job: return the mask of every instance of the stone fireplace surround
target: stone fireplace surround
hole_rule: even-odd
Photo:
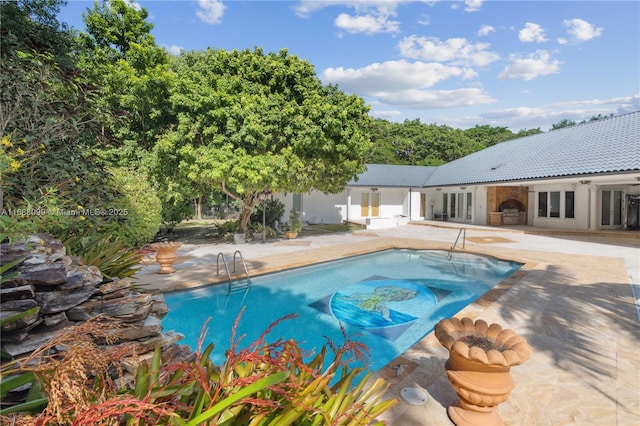
[[[492,226],[501,226],[507,224],[526,224],[528,207],[528,186],[491,186],[487,188],[487,225]],[[517,221],[511,218],[505,224],[504,215],[504,210],[515,210],[516,208],[518,212],[518,217]]]

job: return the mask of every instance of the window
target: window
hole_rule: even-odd
[[[564,198],[562,197],[563,193],[559,191],[545,192],[538,192],[538,217],[559,218],[575,218],[575,191],[564,191]],[[564,212],[564,216],[561,216],[561,212]],[[560,203],[562,199],[564,203]]]
[[[302,212],[302,194],[295,194],[294,192],[293,197],[293,207],[296,211],[301,212]]]
[[[538,197],[538,216],[541,217],[547,217],[547,199],[548,193],[546,192],[539,192]]]
[[[575,218],[575,195],[574,191],[569,191],[565,192],[565,218]]]
[[[457,196],[458,199],[457,204],[457,212],[456,216],[459,218],[464,218],[464,214],[463,210],[464,206],[464,200],[465,198],[464,193],[458,193]]]
[[[549,203],[549,217],[555,218],[559,218],[560,216],[560,192],[550,192],[549,195],[550,202]]]
[[[467,220],[471,220],[472,218],[472,194],[471,192],[467,192]]]
[[[456,198],[455,194],[452,193],[450,199],[450,208],[449,210],[450,218],[456,218]]]

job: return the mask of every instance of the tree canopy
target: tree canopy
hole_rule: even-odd
[[[241,229],[245,229],[251,213],[263,195],[279,192],[306,192],[312,189],[328,192],[341,191],[347,181],[363,170],[366,157],[370,148],[368,108],[362,99],[354,95],[346,95],[334,86],[323,86],[317,77],[312,65],[283,50],[278,53],[265,53],[257,48],[243,51],[208,50],[184,53],[174,61],[175,81],[171,91],[171,100],[178,123],[159,140],[157,156],[177,169],[179,179],[186,182],[197,192],[211,185],[242,203]]]

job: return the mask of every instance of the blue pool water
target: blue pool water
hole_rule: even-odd
[[[364,343],[369,349],[368,367],[373,370],[379,370],[430,332],[440,319],[452,316],[521,267],[519,263],[466,254],[455,254],[451,261],[447,260],[446,252],[394,249],[285,271],[253,278],[250,291],[227,295],[227,284],[165,294],[170,313],[162,321],[165,330],[175,330],[185,335],[182,343],[196,350],[199,335],[206,320],[210,317],[205,345],[212,342],[216,345],[212,355],[214,363],[221,364],[224,360],[224,353],[229,348],[232,327],[242,307],[246,307],[236,334],[245,336],[240,346],[245,347],[257,339],[271,323],[289,314],[297,314],[296,318],[284,321],[277,325],[269,335],[268,341],[293,338],[307,351],[318,350],[330,339],[337,344],[343,343],[340,323],[351,339]]]

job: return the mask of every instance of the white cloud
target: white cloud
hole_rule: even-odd
[[[431,23],[431,19],[429,15],[423,14],[417,19],[417,23],[421,25],[426,26],[430,24]]]
[[[322,72],[321,78],[324,83],[336,83],[348,91],[357,93],[361,95],[374,95],[382,92],[404,90],[429,87],[449,78],[462,76],[464,72],[462,68],[448,66],[436,63],[412,62],[402,60],[398,61],[389,61],[382,63],[375,63],[359,69],[338,67],[339,68],[328,68]]]
[[[478,11],[481,7],[484,1],[485,0],[465,0],[465,9],[463,9],[467,12],[473,12]]]
[[[563,45],[567,44],[568,42],[568,40],[564,38],[558,38],[557,40],[558,44]]]
[[[321,9],[338,6],[345,7],[355,10],[353,14],[344,13],[340,13],[337,17],[334,22],[341,29],[351,33],[364,33],[371,34],[385,32],[398,32],[400,29],[400,22],[392,19],[396,14],[397,8],[402,5],[416,2],[416,0],[377,0],[373,1],[353,0],[304,0],[299,2],[294,8],[296,14],[301,17],[307,17],[311,14]],[[419,2],[431,5],[436,2],[432,0],[423,0]],[[421,25],[426,25],[422,16],[418,21]]]
[[[222,17],[226,8],[226,7],[221,0],[198,0],[198,9],[195,14],[205,23],[214,25],[221,23]]]
[[[389,20],[390,16],[381,14],[376,16],[372,15],[351,16],[345,13],[341,13],[335,20],[335,25],[339,28],[351,33],[365,33],[367,34],[395,32],[399,32],[400,21]]]
[[[495,102],[495,100],[478,88],[463,88],[452,90],[421,90],[417,89],[395,92],[384,92],[377,95],[377,99],[386,104],[403,107],[409,107],[415,109],[434,109],[487,104]]]
[[[563,26],[567,27],[567,32],[577,41],[587,41],[597,37],[601,35],[603,31],[603,28],[595,26],[581,19],[575,18],[568,20],[564,20]]]
[[[174,45],[169,46],[165,45],[163,47],[171,54],[175,56],[179,55],[184,49],[182,46],[178,46],[174,44]]]
[[[507,65],[504,70],[499,76],[500,80],[513,79],[521,79],[527,81],[537,77],[557,73],[559,72],[559,66],[561,62],[557,60],[552,60],[548,52],[543,50],[540,50],[530,54],[527,58],[522,58],[516,55],[511,55],[511,64]]]
[[[490,34],[491,32],[495,32],[495,28],[489,25],[482,25],[480,29],[478,31],[478,36],[486,36]]]
[[[463,88],[452,90],[426,90],[438,83],[454,77],[465,78],[474,73],[473,70],[448,66],[436,63],[412,62],[403,60],[372,64],[359,69],[347,68],[328,68],[321,74],[321,78],[324,83],[331,83],[338,84],[341,89],[365,97],[374,99],[376,103],[388,105],[421,109],[443,108],[456,106],[486,104],[494,101],[491,97],[478,88]]]
[[[500,59],[496,53],[487,50],[490,45],[486,43],[479,43],[475,44],[469,43],[465,38],[452,38],[445,41],[442,41],[434,37],[420,37],[414,35],[403,38],[396,47],[400,50],[401,55],[408,58],[430,61],[445,62],[450,62],[454,64],[462,64],[470,66],[485,66]]]
[[[518,36],[520,41],[525,42],[542,42],[547,41],[544,35],[544,29],[538,24],[527,22],[524,28],[520,30]]]
[[[398,117],[403,113],[399,112],[401,111],[393,110],[394,111],[386,110],[381,111],[373,109],[375,110],[370,111],[369,115],[373,117],[382,119],[391,120]]]

